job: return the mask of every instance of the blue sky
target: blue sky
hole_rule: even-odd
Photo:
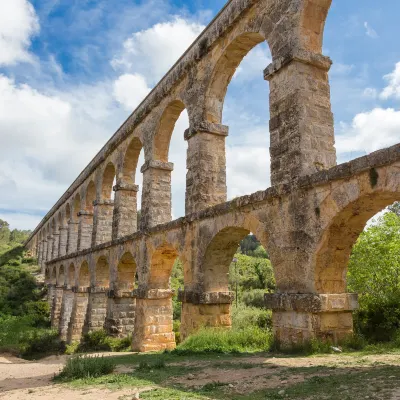
[[[221,0],[170,1],[166,0],[135,1],[131,0],[13,0],[0,3],[0,217],[10,222],[12,227],[33,229],[107,140],[225,3]],[[370,0],[354,1],[334,0],[326,25],[323,53],[331,57],[334,63],[330,75],[338,160],[342,162],[398,142],[400,137],[400,48],[397,42],[400,35],[398,20],[400,2],[393,0],[378,2]],[[261,44],[252,50],[243,61],[229,87],[224,109],[223,122],[231,127],[227,142],[227,173],[229,198],[267,188],[269,184],[268,84],[261,73],[271,60],[267,44]],[[178,121],[172,138],[170,160],[175,163],[172,188],[173,196],[173,217],[183,215],[184,205],[186,144],[183,139],[183,132],[188,126],[185,111]]]

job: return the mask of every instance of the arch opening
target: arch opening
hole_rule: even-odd
[[[115,184],[116,178],[116,170],[112,162],[108,163],[104,171],[102,179],[101,194],[102,200],[109,200],[113,198],[114,194],[113,189],[113,185]]]
[[[81,210],[81,198],[79,193],[75,195],[73,206],[73,220],[76,221],[78,217],[78,214]]]
[[[124,182],[127,182],[129,184],[136,184],[136,175],[139,158],[143,147],[141,142],[139,138],[135,137],[131,141],[125,153],[122,172]]]
[[[226,158],[226,184],[228,200],[240,196],[266,189],[270,184],[270,146],[269,123],[270,116],[269,109],[269,82],[264,79],[263,71],[272,61],[271,52],[264,36],[258,32],[247,32],[238,36],[228,45],[223,50],[213,71],[207,92],[205,110],[205,119],[210,122],[227,125],[229,129],[229,135],[226,140],[225,148]]]
[[[159,247],[154,253],[152,257],[151,267],[149,279],[149,288],[168,289],[170,288],[170,280],[172,271],[175,261],[178,257],[178,252],[171,246],[167,244]]]
[[[377,214],[381,212],[394,203],[400,200],[400,193],[392,192],[376,192],[361,197],[345,207],[335,216],[324,234],[316,254],[315,285],[317,293],[345,293],[347,289],[347,275],[349,262],[353,247],[371,219]]]
[[[62,265],[59,267],[57,281],[57,286],[64,286],[65,280],[65,273],[64,266]]]
[[[75,281],[75,268],[74,264],[71,263],[68,268],[66,276],[66,285],[69,287],[74,287],[76,282]]]
[[[80,287],[85,288],[90,286],[90,279],[89,266],[87,262],[85,260],[81,265],[80,270],[79,268],[78,285]]]
[[[121,258],[118,264],[117,269],[117,274],[115,288],[117,290],[127,291],[131,291],[135,288],[136,272],[137,268],[135,260],[130,252],[126,252]]]
[[[107,258],[105,256],[101,256],[98,260],[96,264],[95,273],[95,286],[98,287],[104,287],[108,288],[109,286],[109,266]]]
[[[96,188],[94,182],[91,180],[87,187],[86,192],[86,210],[92,212],[93,212],[93,203],[96,199]]]
[[[174,168],[171,174],[171,179],[170,183],[171,191],[171,206],[172,220],[185,215],[185,197],[186,175],[186,160],[182,155],[187,153],[188,145],[184,138],[184,132],[189,126],[189,117],[186,106],[181,100],[175,100],[166,107],[161,117],[154,140],[152,159],[158,161],[174,163]]]

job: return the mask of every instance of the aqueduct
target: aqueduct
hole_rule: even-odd
[[[232,296],[228,283],[228,269],[239,242],[250,232],[254,233],[269,253],[277,284],[276,294],[266,296],[266,306],[272,309],[275,336],[283,342],[300,342],[317,336],[338,338],[353,331],[352,311],[357,307],[357,295],[346,293],[346,269],[352,247],[370,217],[400,198],[400,144],[337,166],[328,74],[332,61],[321,54],[324,25],[332,0],[231,0],[113,136],[38,225],[25,245],[37,255],[46,278],[52,311],[52,323],[65,341],[79,340],[84,332],[104,328],[112,335],[124,335],[133,331],[133,350],[147,351],[173,348],[171,270],[177,256],[184,265],[184,290],[178,293],[182,308],[181,335],[185,337],[202,325],[229,327]],[[227,202],[225,142],[229,127],[220,124],[227,86],[242,59],[254,46],[264,41],[268,43],[274,61],[263,72],[270,85],[270,130],[271,188]],[[171,172],[174,166],[169,161],[169,144],[175,123],[184,108],[188,112],[190,124],[183,139],[187,141],[186,216],[171,222]],[[134,181],[141,149],[145,153],[140,227],[137,223],[137,185]]]

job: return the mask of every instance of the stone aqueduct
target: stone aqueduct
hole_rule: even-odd
[[[83,332],[104,328],[112,335],[122,336],[133,331],[133,350],[146,351],[174,348],[175,344],[172,322],[172,292],[169,281],[174,260],[179,257],[184,266],[184,290],[179,293],[182,309],[181,333],[183,337],[203,325],[229,327],[232,296],[228,286],[228,270],[239,241],[252,231],[269,252],[277,283],[277,293],[266,296],[266,306],[272,309],[275,336],[283,342],[300,342],[316,336],[337,338],[352,332],[352,312],[357,306],[357,296],[346,292],[346,269],[352,246],[368,220],[376,213],[400,198],[400,145],[395,146],[337,166],[328,76],[331,60],[321,54],[324,25],[332,0],[231,0],[108,142],[44,218],[25,245],[37,256],[49,287],[53,326],[58,328],[62,338],[69,342],[80,339]],[[270,124],[271,188],[226,203],[225,142],[229,128],[221,124],[222,112],[227,87],[242,58],[262,40],[268,43],[274,61],[263,72],[270,85]],[[187,142],[186,216],[171,222],[171,173],[173,166],[168,157],[170,139],[176,120],[185,108],[188,112],[190,125],[184,135]],[[143,148],[145,156],[140,226],[137,226],[137,186],[134,181],[139,154]],[[116,197],[111,201],[112,188]]]

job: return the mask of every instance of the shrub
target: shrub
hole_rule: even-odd
[[[87,378],[94,378],[112,373],[115,369],[116,365],[111,358],[93,356],[95,357],[85,356],[74,356],[67,360],[67,362],[60,374],[55,377],[56,380],[67,381],[78,379]]]
[[[264,329],[270,329],[272,326],[272,313],[270,310],[262,309],[251,307],[247,307],[243,305],[239,305],[238,309],[236,307],[232,309],[232,325],[234,329],[243,329],[251,326],[255,326]]]
[[[131,346],[131,336],[123,338],[114,338],[107,335],[106,331],[102,330],[99,330],[88,333],[84,335],[81,342],[76,349],[76,352],[81,353],[101,351],[114,351],[118,352],[125,351],[129,350]]]
[[[37,356],[42,357],[49,354],[60,353],[64,353],[65,349],[65,345],[60,341],[58,333],[56,330],[40,329],[35,329],[26,332],[22,335],[20,347],[22,356],[27,358],[31,358]]]
[[[203,328],[196,333],[190,336],[183,342],[179,345],[175,351],[177,353],[187,353],[210,352],[222,353],[243,352],[268,351],[272,340],[272,334],[268,331],[253,326],[242,329]]]
[[[263,289],[256,289],[254,290],[248,291],[243,293],[242,298],[243,303],[248,307],[265,308],[264,300],[264,296],[267,290]]]
[[[35,319],[31,316],[25,316],[23,317],[7,317],[0,320],[0,351],[10,352],[15,354],[24,356],[29,358],[36,356],[43,355],[56,352],[56,353],[63,352],[64,348],[59,339],[56,331],[48,329],[39,329],[34,327]]]

